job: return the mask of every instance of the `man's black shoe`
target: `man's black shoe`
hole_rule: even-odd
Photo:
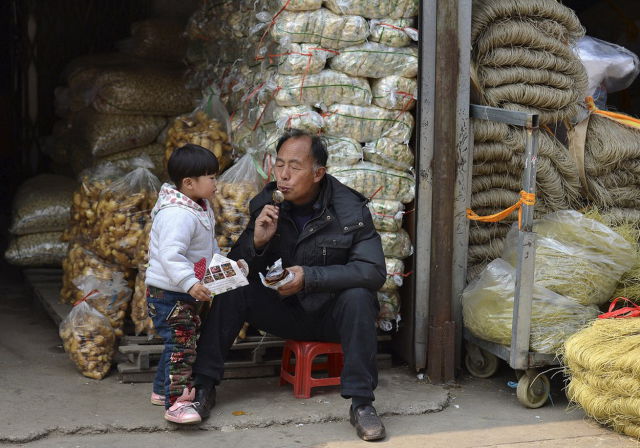
[[[194,406],[195,409],[203,420],[209,417],[211,409],[215,406],[216,396],[216,391],[215,386],[205,387],[207,386],[196,386],[196,390]]]
[[[372,441],[382,439],[385,437],[385,428],[374,407],[368,403],[364,405],[361,405],[356,408],[350,407],[350,423],[356,428],[358,436],[363,440],[368,441]]]

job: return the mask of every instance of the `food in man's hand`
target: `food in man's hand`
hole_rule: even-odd
[[[282,203],[284,200],[284,194],[279,190],[274,190],[272,194],[272,200],[276,205]]]
[[[265,280],[268,285],[273,285],[285,279],[289,273],[288,269],[283,269],[281,270],[268,273],[265,277]]]

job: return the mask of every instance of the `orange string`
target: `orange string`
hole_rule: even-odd
[[[467,209],[467,218],[471,220],[482,222],[496,222],[501,221],[517,210],[518,212],[518,224],[520,229],[522,225],[522,206],[524,205],[533,206],[536,201],[535,194],[524,191],[520,191],[520,199],[515,204],[500,212],[492,215],[484,216],[480,216],[475,213],[471,209]]]
[[[589,112],[609,118],[614,120],[620,123],[631,127],[638,128],[640,127],[640,119],[635,118],[625,114],[612,112],[610,111],[605,111],[598,109],[592,97],[587,97],[585,100]]]

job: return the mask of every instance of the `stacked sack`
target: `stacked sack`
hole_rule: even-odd
[[[66,234],[70,247],[66,258],[63,263],[63,284],[60,297],[63,302],[75,304],[86,298],[85,286],[88,278],[98,282],[118,284],[118,300],[106,301],[93,300],[94,307],[108,319],[116,337],[123,336],[126,314],[135,288],[135,303],[131,304],[130,316],[138,333],[152,333],[152,327],[146,311],[144,277],[151,220],[150,213],[157,199],[160,182],[150,170],[152,165],[147,157],[133,160],[134,169],[128,172],[111,163],[107,163],[84,173],[81,186],[74,194],[71,214],[72,222]]]
[[[76,175],[88,167],[110,161],[126,167],[131,160],[142,155],[148,155],[154,162],[154,172],[158,175],[162,174],[164,150],[163,145],[157,141],[167,124],[167,119],[192,110],[197,96],[195,92],[186,88],[184,81],[184,69],[180,63],[186,47],[186,41],[181,36],[183,24],[169,20],[151,19],[132,24],[132,37],[119,44],[122,53],[89,55],[79,58],[70,63],[65,70],[66,86],[56,89],[56,111],[61,120],[54,128],[54,141],[49,155],[59,164],[68,163]]]
[[[73,179],[55,175],[45,174],[29,179],[20,186],[14,199],[10,232],[12,236],[8,249],[5,253],[5,257],[9,263],[23,267],[60,266],[67,251],[67,244],[62,238],[62,234],[69,224],[72,199],[73,192],[77,184]]]
[[[222,254],[226,255],[230,250],[246,227],[249,221],[249,202],[264,186],[264,180],[257,171],[253,156],[246,154],[218,178],[217,191],[213,198],[213,206],[216,223],[216,238]]]
[[[420,3],[415,0],[404,0],[387,4],[362,0],[330,1],[309,0],[278,0],[274,1],[204,2],[202,8],[191,19],[186,32],[193,41],[188,55],[193,66],[192,83],[199,87],[216,82],[223,102],[230,111],[234,145],[239,151],[252,153],[258,161],[264,152],[273,154],[279,137],[285,129],[296,128],[324,134],[329,152],[329,173],[372,200],[370,205],[377,231],[381,233],[389,278],[379,295],[382,307],[380,325],[388,330],[399,317],[399,290],[405,271],[403,260],[412,255],[413,248],[409,236],[401,227],[405,205],[413,201],[415,193],[414,154],[409,144],[414,126],[413,110],[417,94],[418,51],[415,42],[418,33],[413,27]]]
[[[131,295],[131,290],[121,275],[115,275],[110,279],[106,280],[90,275],[77,280],[77,285],[84,295],[84,299],[77,303],[60,325],[59,334],[63,342],[63,347],[80,372],[85,376],[95,379],[102,379],[107,375],[110,369],[117,342],[117,330],[113,326],[120,316],[124,317],[124,313]]]
[[[472,33],[472,79],[481,103],[494,107],[539,114],[540,126],[537,168],[536,217],[553,211],[578,207],[582,196],[576,167],[567,150],[550,132],[557,127],[556,123],[572,118],[579,110],[579,105],[585,94],[587,83],[586,71],[572,48],[584,31],[573,11],[554,0],[475,0],[473,4]],[[474,144],[471,208],[480,215],[489,215],[507,208],[519,200],[524,164],[525,130],[482,120],[473,120]],[[470,231],[468,280],[474,279],[487,263],[500,255],[509,223],[516,219],[514,214],[503,224],[472,222]]]
[[[165,166],[174,150],[186,144],[196,144],[212,152],[218,160],[220,172],[226,170],[232,163],[234,156],[233,148],[230,143],[230,123],[225,107],[221,104],[218,96],[211,91],[204,98],[196,109],[189,114],[176,117],[171,124],[167,131],[165,142],[164,162]]]

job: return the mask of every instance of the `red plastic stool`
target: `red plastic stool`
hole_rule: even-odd
[[[337,343],[315,342],[287,340],[283,350],[280,377],[280,385],[287,383],[293,384],[295,398],[310,398],[312,387],[340,385],[340,376],[343,365],[343,354],[341,345]],[[329,373],[329,378],[312,378],[312,371],[325,370]],[[329,359],[324,363],[313,363],[314,358],[325,353]],[[295,367],[291,361],[292,352],[295,356]]]

